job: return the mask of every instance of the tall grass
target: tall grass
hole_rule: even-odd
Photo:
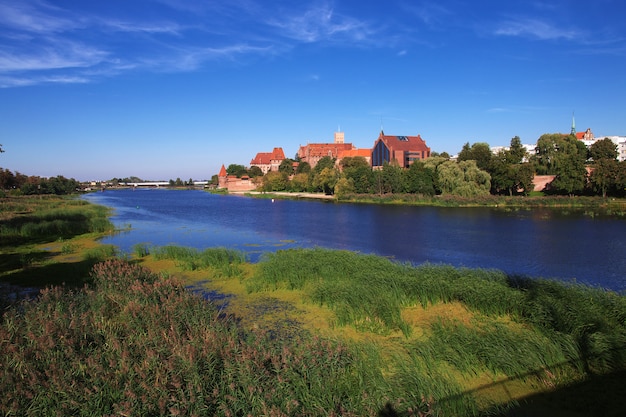
[[[157,259],[171,259],[176,261],[177,265],[186,270],[193,270],[210,268],[218,272],[223,276],[230,277],[236,277],[241,275],[242,271],[241,266],[246,260],[246,256],[243,252],[225,248],[209,248],[201,251],[194,248],[174,246],[165,246],[149,249],[144,247],[143,249],[136,247],[135,252],[142,251],[146,253],[150,253]]]
[[[0,328],[0,341],[3,354],[0,358],[0,413],[7,415],[197,415],[352,416],[375,415],[390,394],[375,367],[357,351],[342,343],[306,336],[288,343],[271,340],[261,334],[243,334],[231,320],[221,320],[213,306],[190,294],[175,280],[161,278],[138,266],[119,260],[109,260],[93,268],[94,287],[75,292],[66,292],[58,288],[43,291],[38,301],[25,304],[4,314]]]
[[[426,306],[438,303],[461,302],[471,310],[489,317],[506,317],[539,331],[549,338],[559,335],[558,340],[569,339],[561,348],[562,356],[554,359],[560,361],[573,356],[586,367],[587,371],[603,372],[626,367],[626,301],[624,297],[612,292],[580,285],[569,285],[546,280],[510,277],[499,271],[458,268],[428,264],[416,267],[397,263],[379,257],[348,252],[319,249],[292,249],[269,254],[259,266],[257,275],[247,284],[250,291],[281,288],[305,290],[311,302],[327,306],[335,311],[340,325],[351,325],[362,330],[374,331],[382,334],[397,330],[410,334],[410,327],[402,319],[401,312],[404,307],[417,305]],[[575,344],[575,350],[569,345],[570,341]]]
[[[0,236],[4,245],[16,245],[68,238],[87,233],[101,233],[112,230],[114,226],[108,219],[108,208],[90,204],[84,201],[59,197],[50,197],[42,199],[32,198],[17,198],[13,197],[4,202],[0,220]]]

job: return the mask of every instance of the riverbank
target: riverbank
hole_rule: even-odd
[[[449,195],[439,195],[430,197],[413,194],[350,194],[338,196],[321,193],[291,192],[265,192],[248,191],[244,192],[230,192],[229,194],[248,196],[257,198],[296,199],[311,199],[329,201],[335,201],[343,203],[401,205],[468,208],[487,207],[505,210],[543,208],[568,208],[586,211],[589,215],[604,214],[622,217],[626,215],[626,199],[594,197],[578,197],[538,195],[532,196],[485,196],[473,198],[467,198]]]

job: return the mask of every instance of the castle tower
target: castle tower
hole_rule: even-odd
[[[343,144],[344,142],[344,132],[337,131],[334,135],[334,143],[337,144]]]

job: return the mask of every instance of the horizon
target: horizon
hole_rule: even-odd
[[[618,99],[626,95],[626,29],[622,22],[626,7],[620,0],[600,0],[593,4],[579,0],[556,0],[544,2],[481,0],[470,3],[423,1],[362,2],[321,0],[299,5],[286,1],[235,0],[226,2],[156,0],[112,1],[103,4],[68,0],[7,0],[0,4],[0,127],[0,167],[27,175],[46,177],[61,175],[81,181],[104,180],[134,176],[144,179],[210,179],[223,165],[238,164],[247,166],[257,153],[282,147],[286,157],[293,158],[301,144],[332,142],[339,125],[346,142],[360,148],[371,148],[381,129],[391,135],[421,136],[433,152],[457,154],[465,143],[487,142],[491,147],[508,146],[512,137],[519,136],[524,144],[533,144],[544,133],[569,133],[574,113],[578,132],[591,128],[597,137],[626,135],[626,103]]]

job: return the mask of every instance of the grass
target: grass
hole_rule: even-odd
[[[42,291],[37,300],[4,309],[0,328],[0,413],[6,415],[131,415],[417,416],[445,415],[464,416],[505,415],[510,409],[537,414],[537,408],[524,408],[524,398],[533,399],[529,404],[557,415],[594,414],[623,415],[626,405],[619,401],[626,371],[626,301],[622,295],[596,288],[511,276],[501,272],[425,264],[417,267],[370,255],[321,249],[291,249],[268,254],[257,264],[249,264],[242,253],[222,248],[198,249],[136,245],[132,258],[119,259],[116,247],[93,244],[94,233],[41,242],[45,238],[17,236],[26,243],[19,246],[2,245],[2,279],[20,283],[56,285]],[[228,295],[218,305],[188,289],[191,282]],[[2,217],[10,223],[17,215],[37,219],[33,206],[20,201],[19,213]],[[64,202],[43,201],[41,208],[62,211]]]
[[[72,197],[48,196],[3,198],[0,207],[0,280],[15,285],[35,287],[39,288],[51,285],[60,285],[81,286],[89,276],[89,272],[94,264],[116,254],[113,246],[96,247],[92,240],[96,237],[113,230],[113,224],[108,220],[109,211],[106,207],[94,205]]]

